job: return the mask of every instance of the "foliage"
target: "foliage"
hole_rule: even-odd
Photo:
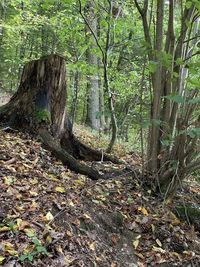
[[[37,122],[40,123],[44,122],[45,123],[50,123],[51,121],[51,116],[49,111],[42,109],[38,109],[36,110],[35,110],[34,114],[33,114]]]
[[[31,234],[27,234],[31,239],[31,243],[35,244],[34,245],[33,249],[29,252],[23,254],[19,257],[19,261],[24,262],[25,260],[29,260],[27,261],[32,262],[35,257],[37,257],[37,256],[42,254],[43,255],[48,255],[47,251],[45,247],[41,245],[41,242],[34,236],[36,235]]]

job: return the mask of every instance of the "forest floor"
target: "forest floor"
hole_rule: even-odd
[[[192,203],[199,207],[200,199],[200,187],[198,183],[191,179],[187,181],[174,200],[164,202],[152,195],[150,187],[143,187],[149,183],[150,178],[141,179],[133,171],[141,168],[141,159],[135,153],[126,155],[122,146],[118,146],[113,153],[123,159],[125,166],[132,166],[133,170],[126,177],[120,176],[106,180],[93,181],[82,175],[77,174],[71,171],[54,158],[49,152],[42,148],[40,142],[35,140],[29,135],[17,132],[10,133],[0,130],[0,265],[8,267],[21,266],[80,266],[119,267],[172,266],[200,266],[200,227],[181,220],[176,216],[174,207],[178,204]],[[99,149],[103,145],[100,139],[96,136],[79,127],[75,130],[80,139],[90,145],[96,144]],[[100,163],[101,168],[123,168],[123,165],[115,165],[108,162]]]
[[[10,100],[11,96],[11,93],[5,92],[4,90],[0,88],[0,106],[6,103]]]

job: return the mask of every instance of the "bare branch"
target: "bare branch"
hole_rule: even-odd
[[[142,9],[137,1],[138,0],[134,0],[136,6],[138,10],[142,17],[144,14],[143,9]]]
[[[197,51],[197,52],[188,57],[189,58],[184,59],[184,63],[185,62],[195,56],[200,54],[200,50]]]

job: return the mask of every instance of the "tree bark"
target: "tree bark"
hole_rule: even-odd
[[[92,50],[95,48],[95,45],[92,43],[87,50],[86,57],[87,55],[87,62],[89,66],[89,69],[87,77],[87,90],[88,94],[87,105],[87,109],[86,124],[92,128],[92,129],[99,130],[100,126],[100,118],[99,114],[100,110],[99,95],[99,83],[98,79],[99,79],[97,71],[94,71],[94,68],[98,68],[98,61],[97,57]],[[89,14],[89,20],[90,26],[95,34],[97,35],[97,19],[95,16],[94,11],[94,7],[92,1],[89,1],[87,5]],[[91,35],[91,33],[87,26],[86,25],[87,41],[91,42],[90,38],[87,37]]]
[[[97,170],[77,161],[77,159],[95,160],[99,161],[102,160],[102,153],[91,148],[83,144],[73,135],[71,123],[66,113],[66,77],[65,60],[58,55],[52,55],[27,63],[24,67],[19,88],[8,103],[0,108],[0,123],[11,127],[30,132],[34,134],[39,134],[45,147],[48,149],[67,166],[74,171],[84,174],[95,180],[103,177]],[[108,155],[104,155],[104,160],[110,160],[116,162],[120,162],[116,159]]]

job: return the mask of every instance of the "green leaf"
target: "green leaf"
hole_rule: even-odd
[[[141,125],[140,123],[141,127],[141,128],[145,128],[143,129],[148,128],[152,125],[151,121],[147,120],[148,121],[142,121]]]
[[[152,125],[159,126],[161,125],[162,121],[161,120],[153,119],[152,120]]]
[[[200,128],[192,128],[194,129],[189,129],[188,132],[188,134],[191,138],[200,137]]]
[[[194,98],[188,101],[190,104],[195,104],[200,103],[200,97],[195,97],[197,98]]]
[[[23,254],[19,257],[19,261],[23,262],[24,260],[28,258],[28,255],[27,254]]]
[[[30,254],[28,254],[28,259],[31,263],[33,259],[33,256],[30,252]]]
[[[161,142],[163,146],[167,146],[167,147],[171,145],[172,141],[168,139],[164,139],[166,140],[162,140]]]
[[[169,96],[164,96],[164,98],[171,100],[179,104],[183,104],[184,102],[184,97],[179,95],[167,95]]]
[[[178,58],[177,57],[176,62],[178,65],[183,65],[184,63],[184,62],[182,58]]]
[[[41,244],[41,243],[37,238],[33,238],[32,241],[35,245],[40,246]]]
[[[179,75],[177,72],[173,72],[173,77],[178,78],[179,76]]]
[[[149,61],[149,72],[151,73],[155,73],[157,69],[158,65],[158,62],[153,61]]]
[[[41,246],[37,246],[36,248],[37,252],[43,254],[48,255],[48,253],[45,247],[40,245]]]
[[[191,1],[187,1],[185,5],[188,10],[192,5],[192,2]]]

